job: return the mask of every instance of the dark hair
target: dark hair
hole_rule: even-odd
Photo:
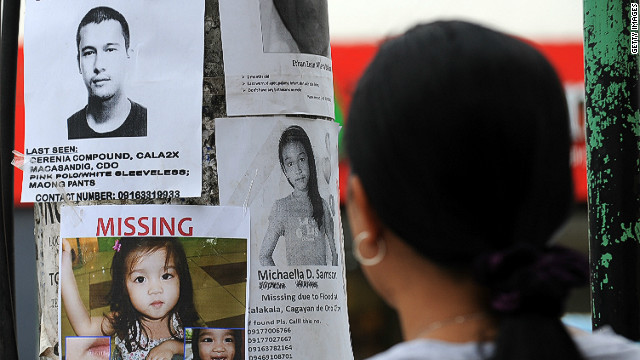
[[[129,49],[130,40],[129,27],[127,22],[123,15],[117,11],[109,7],[102,6],[91,9],[82,19],[77,29],[76,40],[76,48],[79,48],[81,37],[80,32],[83,27],[89,24],[94,23],[99,24],[104,21],[110,20],[114,20],[119,22],[121,26],[122,32],[125,42],[125,50]]]
[[[233,360],[241,360],[244,358],[243,354],[244,350],[243,337],[243,329],[231,329],[221,328],[217,330],[231,330],[235,341],[234,340],[235,354]],[[194,328],[192,335],[192,344],[193,360],[202,360],[199,353],[199,336],[201,331],[208,328]]]
[[[520,244],[534,249],[523,252],[536,255],[527,264],[533,264],[547,252],[546,244],[568,216],[572,203],[572,183],[569,158],[570,143],[568,113],[563,88],[551,65],[537,50],[522,41],[478,25],[457,21],[447,21],[416,26],[403,35],[384,43],[361,79],[354,94],[346,127],[345,140],[352,170],[359,177],[373,209],[385,225],[424,257],[455,274],[476,275],[475,269],[479,255],[504,251]],[[557,306],[546,316],[528,316],[534,310],[495,312],[487,299],[487,311],[495,316],[499,326],[494,359],[579,359],[580,355],[557,317]],[[557,286],[563,290],[555,301],[563,303],[569,281]],[[582,264],[578,259],[576,277],[585,281]],[[533,339],[543,339],[544,346],[534,345]],[[492,293],[491,285],[475,279]]]
[[[145,255],[162,249],[166,251],[166,266],[172,259],[180,281],[179,298],[177,303],[167,316],[168,328],[173,339],[182,340],[180,334],[176,332],[171,323],[172,317],[177,316],[179,327],[197,326],[198,318],[193,299],[193,287],[185,252],[181,243],[177,238],[169,237],[124,237],[119,240],[120,248],[113,256],[111,268],[112,283],[109,295],[109,299],[111,314],[108,318],[117,336],[123,340],[128,351],[134,351],[134,345],[139,349],[143,349],[147,346],[140,341],[142,333],[148,340],[147,332],[140,322],[141,313],[136,310],[131,302],[126,285],[126,278],[135,265],[139,258]]]
[[[323,201],[319,193],[318,186],[316,165],[311,143],[309,138],[304,129],[297,125],[294,125],[287,128],[282,134],[279,141],[279,145],[278,149],[279,159],[282,171],[286,174],[284,165],[283,152],[285,145],[292,143],[298,143],[302,144],[308,158],[309,170],[310,174],[308,182],[308,195],[312,205],[313,213],[313,217],[320,229],[322,228],[323,224],[324,214]],[[293,187],[293,185],[289,179],[287,179],[290,185]]]

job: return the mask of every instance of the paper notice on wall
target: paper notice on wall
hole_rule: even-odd
[[[40,332],[38,354],[51,357],[59,354],[58,335],[57,331],[59,304],[58,299],[59,272],[58,271],[60,220],[59,204],[50,203],[37,204],[34,208],[36,223],[36,238],[42,240],[36,242],[37,252],[36,257],[38,265],[38,298],[40,303],[39,324]]]
[[[266,118],[236,118],[216,119],[216,142],[221,204],[246,206],[251,209],[252,217],[250,251],[251,273],[249,287],[248,326],[247,331],[249,357],[283,359],[349,359],[353,357],[350,346],[346,302],[343,243],[341,238],[338,196],[338,124],[330,121],[299,118],[270,117]]]
[[[106,0],[102,1],[62,0],[50,1],[26,0],[24,40],[25,76],[25,156],[22,202],[32,202],[134,199],[201,196],[201,120],[204,38],[204,1],[179,2],[168,0]]]
[[[111,354],[111,358],[146,358],[162,351],[168,351],[183,358],[187,340],[191,342],[193,328],[245,330],[247,293],[250,226],[249,210],[239,207],[190,206],[182,205],[104,205],[71,207],[62,205],[60,231],[60,314],[59,319],[60,353],[71,358],[90,358],[86,354]]]
[[[330,54],[327,6],[327,0],[304,1],[290,0],[283,1],[263,0],[220,0],[219,2],[226,89],[227,111],[228,116],[243,115],[276,114],[307,114],[334,118],[333,75]]]

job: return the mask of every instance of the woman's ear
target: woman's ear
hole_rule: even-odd
[[[375,242],[383,229],[377,215],[370,205],[369,201],[361,182],[358,176],[352,174],[349,179],[348,185],[347,208],[347,214],[349,219],[349,223],[354,237],[365,231],[369,234],[368,238]]]

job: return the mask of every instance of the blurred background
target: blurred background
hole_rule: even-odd
[[[569,222],[555,241],[588,254],[584,120],[584,75],[582,45],[582,0],[542,0],[535,2],[520,0],[473,1],[469,0],[450,1],[402,0],[328,0],[336,110],[336,122],[345,123],[352,93],[359,78],[381,42],[404,31],[417,23],[443,19],[460,19],[474,22],[512,34],[529,42],[545,54],[556,69],[566,89],[573,140],[572,161],[575,187],[575,207]],[[369,287],[351,253],[351,236],[347,219],[343,215],[349,313],[355,359],[361,359],[381,351],[400,341],[401,336],[395,314]],[[19,203],[21,187],[21,172],[15,169],[15,230],[16,298],[18,349],[21,359],[37,359],[38,319],[35,241],[33,231],[33,205]],[[22,40],[20,40],[16,110],[16,149],[24,153],[24,118]],[[586,287],[574,291],[566,310],[571,313],[589,314],[589,291]],[[342,159],[340,163],[341,201],[345,200],[348,164]],[[470,173],[468,186],[473,186],[473,177]]]

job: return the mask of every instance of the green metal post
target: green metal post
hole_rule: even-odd
[[[584,37],[588,191],[590,254],[591,266],[592,315],[594,329],[610,324],[616,332],[633,340],[640,340],[640,122],[638,80],[638,0],[584,0]]]

